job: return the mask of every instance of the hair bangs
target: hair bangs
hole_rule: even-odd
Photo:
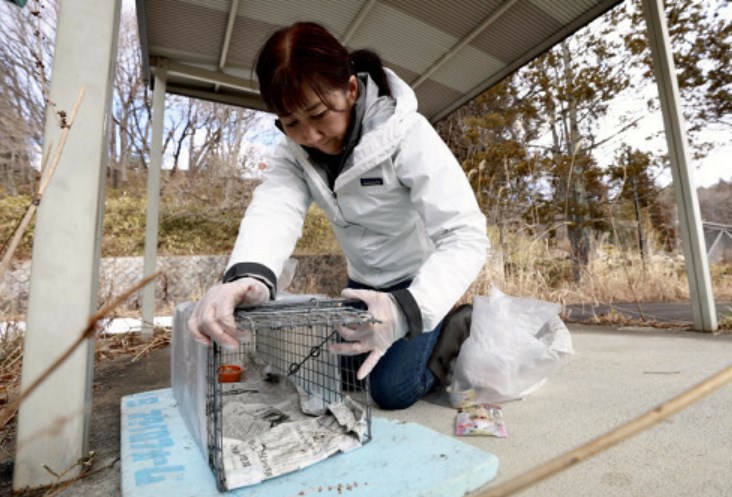
[[[299,74],[290,67],[282,66],[274,74],[268,86],[266,94],[262,95],[268,107],[278,115],[289,115],[304,107],[307,103],[305,93],[305,89]]]
[[[329,88],[323,81],[314,74],[306,74],[290,66],[283,66],[275,73],[268,87],[267,95],[262,95],[268,107],[278,115],[283,116],[289,115],[304,109],[313,103],[307,99],[307,89],[311,90],[327,108],[334,110],[328,98]]]

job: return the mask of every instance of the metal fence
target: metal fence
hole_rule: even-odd
[[[706,246],[710,263],[732,263],[732,225],[727,225],[719,223],[705,222],[703,224]]]

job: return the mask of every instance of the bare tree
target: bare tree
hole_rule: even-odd
[[[36,174],[34,167],[41,155],[46,106],[47,85],[46,81],[52,58],[56,15],[56,7],[37,0],[22,10],[6,2],[0,3],[0,183],[10,195],[31,190]]]
[[[115,188],[120,187],[127,179],[127,174],[131,159],[136,167],[145,167],[145,158],[149,155],[150,107],[149,92],[141,73],[141,58],[136,19],[133,10],[124,9],[121,18],[117,54],[117,64],[114,81],[113,129],[110,144],[110,154],[109,173],[111,186]]]

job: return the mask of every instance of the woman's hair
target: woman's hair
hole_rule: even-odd
[[[326,106],[330,107],[326,94],[334,90],[347,90],[350,76],[359,72],[368,72],[379,88],[379,95],[391,95],[381,59],[376,53],[366,50],[358,50],[350,54],[336,38],[322,26],[311,22],[299,22],[275,32],[266,42],[259,52],[256,65],[256,71],[259,81],[261,96],[269,109],[280,115],[288,115],[303,108],[309,102],[305,102],[305,90],[308,86]]]

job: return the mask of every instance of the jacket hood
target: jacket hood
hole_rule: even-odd
[[[390,69],[385,68],[389,87],[392,93],[392,97],[378,96],[379,88],[368,74],[364,74],[365,85],[365,92],[366,92],[364,104],[366,110],[363,118],[364,134],[385,121],[393,115],[399,118],[400,116],[416,112],[418,104],[414,91]]]
[[[395,74],[392,70],[385,68],[388,79],[389,86],[392,91],[392,95],[397,102],[396,113],[410,113],[417,112],[418,106],[416,95],[410,86]]]
[[[392,97],[378,96],[378,88],[371,78],[367,78],[365,106],[366,108],[363,120],[362,135],[360,142],[353,151],[349,163],[336,181],[335,186],[336,191],[339,185],[359,177],[362,173],[396,152],[409,129],[413,118],[417,116],[417,101],[416,96],[412,89],[392,71],[385,68]]]

